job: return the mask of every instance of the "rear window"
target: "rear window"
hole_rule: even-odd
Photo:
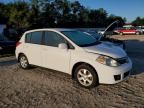
[[[28,43],[37,44],[41,44],[42,42],[42,36],[43,32],[39,31],[35,31],[37,32],[34,32],[26,34],[26,38],[25,42]]]

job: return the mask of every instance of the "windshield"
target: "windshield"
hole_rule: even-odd
[[[88,31],[90,32],[86,32],[88,33],[92,36],[98,40],[101,38],[101,35],[93,31]]]
[[[94,37],[90,36],[89,35],[79,31],[62,31],[62,33],[66,36],[72,41],[76,44],[81,47],[85,47],[95,45],[101,43],[97,41]]]

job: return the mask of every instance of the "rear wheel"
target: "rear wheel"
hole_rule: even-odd
[[[140,32],[136,32],[136,35],[140,35]]]
[[[23,53],[21,56],[20,54],[19,61],[20,67],[24,69],[28,69],[30,66],[27,58]]]
[[[86,88],[92,88],[96,86],[97,84],[98,86],[98,77],[94,69],[88,65],[84,64],[83,64],[79,66],[78,66],[75,71],[75,77],[78,83],[82,86]]]

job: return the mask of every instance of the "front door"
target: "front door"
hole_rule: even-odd
[[[45,31],[44,40],[44,45],[42,47],[43,62],[43,66],[48,68],[60,71],[67,73],[69,72],[70,60],[70,58],[71,50],[67,49],[62,49],[58,48],[58,46],[60,43],[64,43],[66,42],[64,38],[65,37],[63,37],[59,34],[55,32],[51,31]]]

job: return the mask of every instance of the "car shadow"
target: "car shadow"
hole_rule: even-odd
[[[131,75],[135,75],[139,74],[144,73],[144,41],[136,40],[126,40],[126,50],[128,55],[131,59],[133,63],[133,67]]]

